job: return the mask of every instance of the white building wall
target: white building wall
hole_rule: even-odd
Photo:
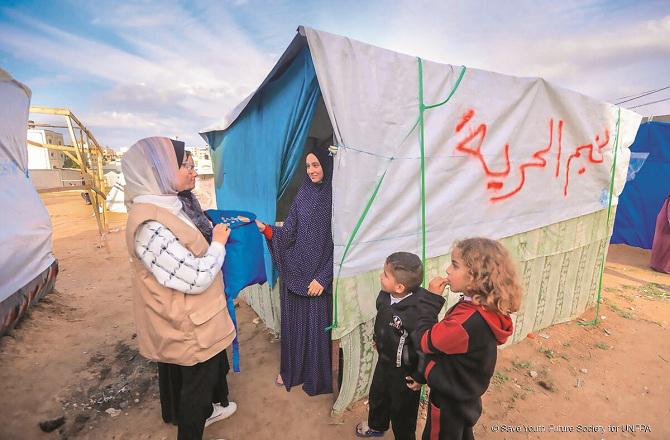
[[[48,150],[28,144],[28,169],[51,169],[49,161]],[[46,142],[44,130],[39,130],[29,129],[27,133],[27,139],[34,142],[42,144]]]
[[[28,165],[29,169],[58,169],[63,168],[65,159],[64,153],[59,151],[49,150],[39,147],[28,144],[29,161]],[[65,145],[62,134],[49,130],[41,129],[28,129],[27,136],[28,140],[39,143],[44,144]]]

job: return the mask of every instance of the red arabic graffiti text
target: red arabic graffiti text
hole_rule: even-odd
[[[519,179],[513,189],[500,193],[506,186],[511,173],[511,165],[509,157],[510,146],[507,142],[503,147],[504,165],[499,171],[491,169],[482,150],[482,146],[485,140],[487,132],[487,124],[481,123],[474,128],[471,123],[475,115],[475,109],[469,109],[461,117],[455,128],[456,133],[460,133],[467,127],[466,135],[456,144],[456,151],[469,155],[477,159],[487,179],[487,189],[494,193],[489,200],[493,202],[499,202],[513,197],[524,189],[526,182],[526,173],[529,168],[546,168],[548,164],[546,156],[554,147],[556,148],[554,177],[559,179],[561,163],[564,122],[561,118],[556,124],[554,118],[549,118],[548,125],[548,139],[547,144],[534,152],[529,160],[518,165]],[[584,158],[590,163],[595,164],[603,163],[604,159],[602,151],[610,142],[609,130],[605,129],[602,141],[599,134],[595,134],[595,142],[578,146],[567,158],[565,170],[565,179],[563,187],[563,195],[567,197],[570,178],[570,173],[573,159]],[[582,176],[586,171],[586,166],[580,166],[577,173]]]

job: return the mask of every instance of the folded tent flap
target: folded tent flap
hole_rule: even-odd
[[[266,85],[274,80],[282,74],[291,64],[296,57],[307,45],[307,41],[303,26],[299,26],[298,32],[272,69],[257,89],[252,92],[248,96],[221,119],[199,132],[202,138],[214,149],[218,147],[221,142],[216,142],[217,132],[223,132],[229,129],[241,115],[254,98]]]

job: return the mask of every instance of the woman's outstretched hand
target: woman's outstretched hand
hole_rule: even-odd
[[[255,222],[257,226],[260,233],[262,233],[265,231],[266,227],[266,225],[258,220],[256,218]]]
[[[229,237],[230,233],[230,229],[227,224],[221,223],[214,226],[212,233],[212,241],[215,241],[225,245]]]
[[[312,280],[308,287],[308,296],[319,296],[323,293],[324,289],[324,288],[318,281],[314,280]]]

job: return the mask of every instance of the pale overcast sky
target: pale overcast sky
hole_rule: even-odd
[[[257,1],[253,0],[137,1],[3,1],[0,7],[0,66],[33,89],[32,104],[70,108],[90,128],[102,144],[120,149],[143,137],[155,135],[177,136],[191,146],[205,145],[196,132],[220,118],[257,87],[294,36],[298,25],[305,25],[423,58],[522,76],[538,76],[565,87],[611,102],[620,102],[624,97],[670,86],[670,1],[428,1],[414,0],[378,1]],[[645,115],[670,114],[670,100],[633,109]],[[629,107],[670,98],[670,88],[624,104]]]

